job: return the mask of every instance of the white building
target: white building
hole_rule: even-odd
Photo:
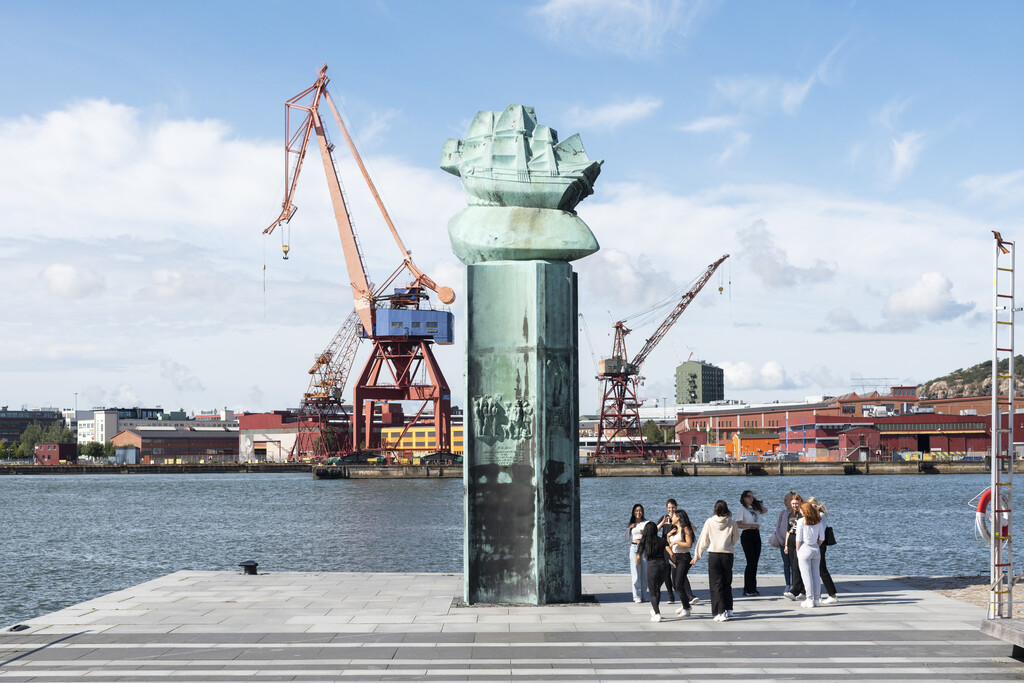
[[[143,409],[139,408],[125,409],[110,408],[90,411],[79,411],[79,418],[77,424],[77,442],[82,443],[96,442],[106,443],[116,434],[126,429],[167,430],[179,430],[187,427],[199,431],[204,429],[219,430],[238,430],[238,421],[233,412],[228,409],[207,411],[201,411],[199,415],[190,418],[184,411],[164,412],[160,409]],[[84,419],[82,413],[88,413],[88,417]]]

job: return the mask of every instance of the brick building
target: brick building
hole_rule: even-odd
[[[76,443],[37,443],[34,448],[35,464],[42,465],[77,464],[78,460],[78,448]]]
[[[136,428],[121,431],[112,438],[111,442],[126,462],[142,464],[176,464],[238,462],[238,432],[227,428],[207,429],[146,429]]]

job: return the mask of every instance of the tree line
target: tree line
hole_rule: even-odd
[[[34,458],[34,451],[36,443],[75,443],[77,439],[71,429],[60,423],[54,423],[47,426],[34,422],[28,426],[17,441],[8,441],[0,440],[0,460],[9,460],[18,459],[29,460]],[[114,456],[115,452],[114,446],[110,443],[89,442],[77,444],[78,453],[79,457],[97,459],[109,456]]]

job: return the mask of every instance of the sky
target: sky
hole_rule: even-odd
[[[312,84],[322,63],[328,64],[332,93],[408,248],[422,271],[456,291],[457,344],[436,349],[457,405],[464,404],[465,268],[451,253],[446,222],[466,204],[458,179],[438,168],[444,140],[463,136],[476,111],[526,104],[563,139],[579,132],[590,158],[605,160],[593,194],[577,208],[602,248],[579,262],[581,411],[594,412],[600,400],[594,361],[611,353],[613,322],[628,319],[627,348],[635,354],[668,311],[641,312],[677,297],[721,254],[731,255],[643,366],[645,404],[674,400],[674,367],[691,357],[724,367],[726,398],[753,401],[791,400],[923,382],[991,358],[992,229],[1016,240],[1024,207],[1024,2],[754,2],[659,0],[544,0],[477,2],[19,2],[0,0],[0,160],[0,286],[5,294],[0,327],[0,406],[135,406],[259,411],[297,406],[308,382],[307,371],[353,306],[322,167],[315,153],[303,169],[289,234],[290,259],[281,259],[281,233],[261,235],[279,211],[284,185],[284,101]],[[333,123],[328,124],[370,277],[383,282],[401,258]]]

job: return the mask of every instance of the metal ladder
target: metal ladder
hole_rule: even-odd
[[[991,483],[990,598],[987,618],[992,619],[1012,618],[1012,588],[1016,581],[1013,568],[1012,517],[1013,486],[1015,389],[1014,328],[1015,307],[1014,290],[1015,243],[1002,238],[1000,233],[993,231],[994,242],[993,314],[992,400],[991,423]],[[1000,382],[1007,379],[1008,389],[1005,396],[1000,396]],[[1000,372],[1000,362],[1006,362],[1006,369]]]

